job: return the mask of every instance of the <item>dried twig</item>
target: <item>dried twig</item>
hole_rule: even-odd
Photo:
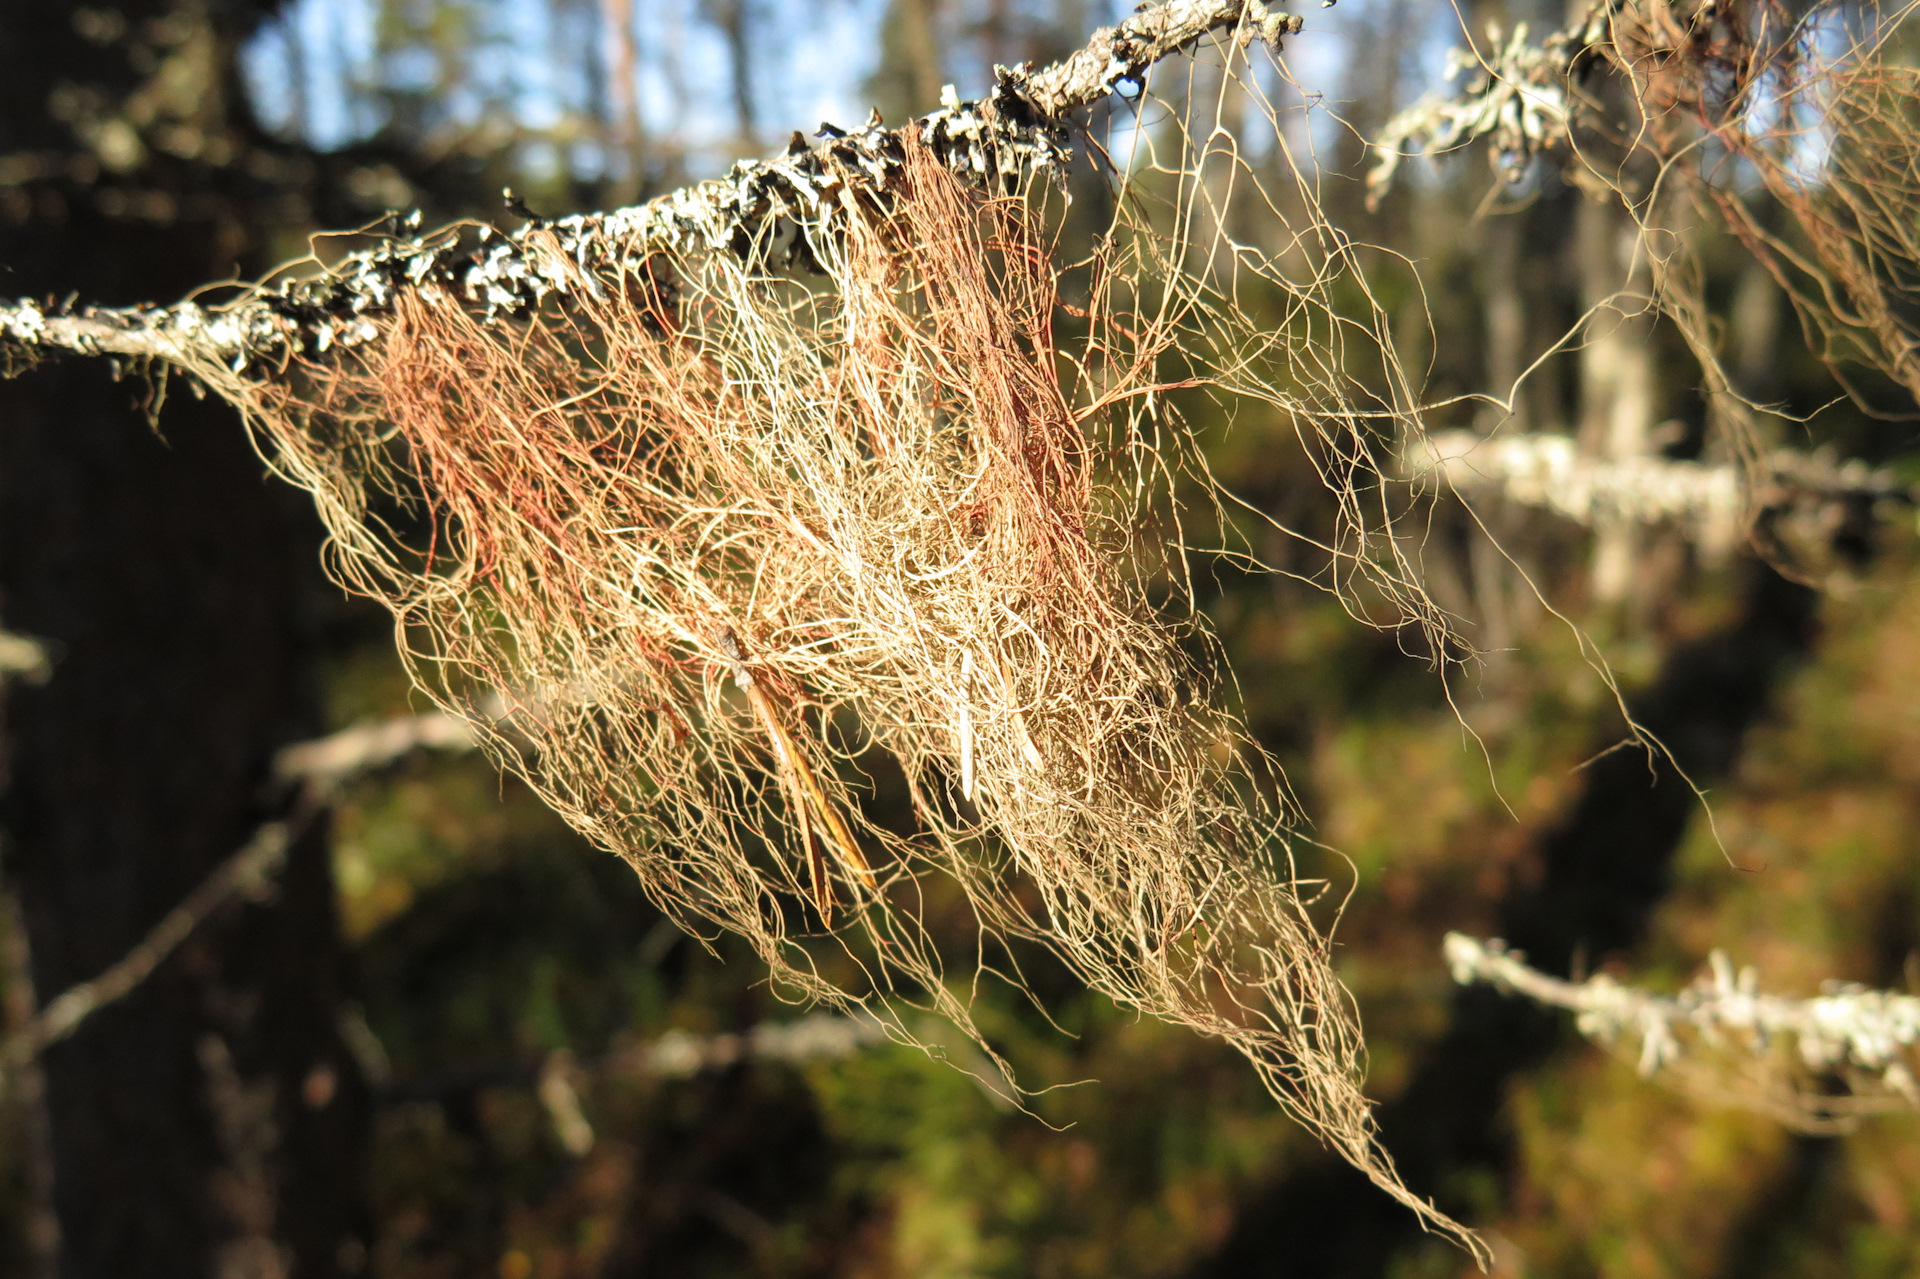
[[[811,829],[808,814],[818,823],[845,869],[855,875],[869,892],[878,890],[877,880],[832,800],[825,794],[802,746],[794,739],[767,689],[753,678],[735,633],[729,629],[722,632],[718,643],[728,659],[736,686],[745,693],[768,738],[775,757],[781,787],[788,797],[807,857],[815,902],[824,922],[832,922],[832,888]]]

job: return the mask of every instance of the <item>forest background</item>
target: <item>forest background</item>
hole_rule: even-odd
[[[704,951],[658,915],[629,873],[469,751],[427,748],[346,778],[290,825],[286,870],[215,913],[149,979],[10,1077],[0,1162],[6,1273],[46,1275],[1408,1276],[1465,1272],[1470,1263],[1292,1126],[1228,1050],[1116,1009],[1044,966],[1028,974],[1047,1009],[985,989],[981,1026],[1042,1092],[1025,1114],[995,1089],[992,1065],[948,1034],[953,1067],[833,1021],[797,1023],[745,951]],[[1647,1082],[1550,1013],[1449,979],[1442,935],[1506,936],[1545,969],[1679,988],[1718,947],[1780,991],[1812,993],[1824,979],[1919,987],[1920,600],[1909,521],[1870,507],[1774,521],[1760,556],[1677,525],[1590,526],[1492,495],[1474,509],[1440,499],[1424,544],[1429,586],[1483,656],[1446,680],[1408,634],[1366,627],[1320,587],[1311,549],[1275,536],[1260,552],[1300,578],[1213,571],[1203,591],[1260,740],[1284,766],[1331,891],[1318,909],[1364,1016],[1384,1135],[1411,1187],[1488,1233],[1503,1275],[1905,1275],[1920,1269],[1920,1147],[1911,1114],[1820,1135]],[[1080,1],[768,0],[128,0],[128,4],[14,6],[0,21],[0,292],[162,300],[308,252],[308,236],[406,210],[503,220],[502,186],[545,215],[631,203],[779,145],[789,129],[929,110],[948,82],[977,92],[993,64],[1051,59],[1115,16]],[[6,690],[7,1018],[19,1029],[42,1001],[112,965],[265,822],[289,811],[285,747],[417,713],[384,614],[325,583],[305,499],[268,482],[227,410],[73,363],[0,384],[0,617],[37,645]],[[1544,168],[1500,184],[1476,154],[1412,167],[1377,210],[1366,206],[1367,137],[1444,78],[1443,55],[1468,30],[1557,25],[1563,12],[1418,0],[1343,0],[1288,45],[1285,136],[1313,159],[1330,220],[1415,262],[1425,290],[1383,250],[1377,279],[1440,430],[1562,433],[1589,459],[1725,462],[1679,335],[1630,307],[1605,312],[1576,347],[1550,349],[1585,313],[1636,281],[1631,223]],[[1727,239],[1693,227],[1726,362],[1748,397],[1779,406],[1768,442],[1920,480],[1910,402],[1870,384],[1878,416],[1839,396],[1772,279]],[[1329,499],[1291,433],[1245,417],[1202,436],[1221,482],[1288,527],[1319,528]],[[1668,759],[1624,749],[1621,710],[1568,620],[1590,636]],[[1679,770],[1709,790],[1717,835]],[[1132,129],[1121,105],[1092,127]]]

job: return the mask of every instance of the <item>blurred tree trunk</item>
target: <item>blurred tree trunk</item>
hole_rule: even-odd
[[[895,123],[937,107],[944,78],[940,30],[942,18],[940,0],[890,0],[881,19],[879,65],[863,87],[886,119]]]
[[[753,46],[757,34],[747,0],[704,0],[705,14],[723,36],[728,52],[729,72],[740,147],[743,154],[754,154],[758,149],[759,126],[754,95]]]
[[[639,48],[633,0],[602,0],[602,28],[610,45],[609,102],[613,141],[624,168],[616,167],[609,188],[609,203],[622,205],[636,202],[646,188],[647,136],[638,90]],[[597,54],[598,50],[589,50],[589,57]]]
[[[43,1000],[109,966],[285,803],[268,786],[272,752],[319,727],[310,679],[317,526],[296,495],[269,484],[232,412],[175,381],[155,433],[135,408],[140,382],[113,383],[101,362],[67,361],[0,383],[0,598],[8,627],[46,640],[55,658],[51,681],[8,694],[5,860],[26,924],[35,990]],[[350,1274],[365,1265],[363,1166],[369,1107],[337,1032],[342,959],[324,831],[308,832],[265,898],[227,906],[131,997],[98,1013],[43,1060],[63,1276],[249,1276]],[[12,5],[0,21],[0,150],[28,180],[0,189],[0,279],[7,294],[67,294],[110,303],[169,298],[232,271],[251,243],[252,175],[233,89],[233,55],[250,13],[238,4],[136,0],[115,6]]]

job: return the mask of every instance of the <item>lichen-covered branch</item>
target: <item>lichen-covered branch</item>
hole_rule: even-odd
[[[1088,106],[1125,84],[1137,84],[1146,69],[1210,31],[1243,23],[1244,39],[1258,36],[1277,52],[1283,36],[1301,31],[1301,17],[1266,8],[1259,0],[1172,0],[1162,4],[1146,6],[1115,27],[1099,29],[1085,48],[1045,70],[1027,75],[1017,72],[1001,76],[1002,84],[1009,87],[1043,119],[1059,120],[1075,109]]]
[[[1762,3],[1737,8],[1709,0],[1593,0],[1577,19],[1533,44],[1526,24],[1517,24],[1509,38],[1490,26],[1487,50],[1454,48],[1449,54],[1444,78],[1457,85],[1426,96],[1390,120],[1372,145],[1377,159],[1367,181],[1370,203],[1377,204],[1392,184],[1401,160],[1413,155],[1444,153],[1485,137],[1491,140],[1495,168],[1507,182],[1517,182],[1537,156],[1575,171],[1575,133],[1587,124],[1633,146],[1651,145],[1665,152],[1671,139],[1638,135],[1641,118],[1678,106],[1709,127],[1747,128],[1741,119],[1768,67],[1790,57],[1802,25],[1791,10]],[[1627,73],[1632,92],[1613,102],[1595,91],[1588,72],[1609,66]]]
[[[811,262],[809,237],[830,229],[838,215],[867,201],[884,206],[904,164],[903,133],[911,131],[941,165],[979,185],[1003,184],[1063,169],[1070,153],[1066,117],[1124,86],[1137,86],[1154,64],[1212,32],[1229,28],[1273,46],[1302,27],[1299,17],[1267,8],[1260,0],[1165,0],[1095,33],[1083,49],[1046,69],[996,67],[996,85],[988,98],[964,103],[956,98],[894,132],[876,114],[860,129],[844,130],[824,125],[812,141],[795,132],[785,155],[740,161],[725,177],[694,184],[635,207],[550,220],[529,216],[525,226],[503,236],[487,226],[420,233],[418,217],[391,220],[385,241],[318,274],[245,289],[234,301],[60,311],[27,298],[0,304],[0,365],[61,351],[186,365],[218,360],[240,371],[250,363],[362,344],[376,335],[372,317],[387,314],[404,291],[458,298],[484,307],[488,317],[523,313],[607,265],[639,265],[652,251],[683,248],[725,249],[774,267]]]
[[[1519,433],[1485,436],[1469,431],[1436,432],[1413,441],[1403,461],[1412,477],[1435,477],[1455,492],[1468,496],[1494,495],[1519,505],[1547,510],[1588,528],[1615,522],[1677,525],[1691,537],[1709,546],[1732,546],[1743,528],[1743,497],[1736,468],[1650,458],[1608,461],[1584,455],[1573,437],[1561,434]]]
[[[1709,969],[1692,987],[1668,997],[1621,984],[1603,974],[1575,983],[1534,970],[1498,939],[1484,942],[1453,932],[1444,941],[1444,953],[1456,982],[1485,982],[1545,1005],[1575,1012],[1580,1033],[1606,1045],[1637,1041],[1638,1070],[1645,1078],[1684,1063],[1689,1056],[1732,1048],[1758,1059],[1780,1046],[1790,1050],[1793,1062],[1814,1079],[1841,1077],[1858,1093],[1875,1093],[1920,1108],[1920,1091],[1913,1074],[1916,1045],[1920,1045],[1920,997],[1875,990],[1851,983],[1827,982],[1818,998],[1798,999],[1762,993],[1752,967],[1736,972],[1723,951],[1712,953]],[[1836,1113],[1836,1098],[1803,1095],[1805,1106],[1817,1115]]]
[[[1464,497],[1495,496],[1518,505],[1546,510],[1590,529],[1623,523],[1671,526],[1712,557],[1736,547],[1752,519],[1794,511],[1811,517],[1812,524],[1839,526],[1856,507],[1870,514],[1885,508],[1912,509],[1920,499],[1914,488],[1889,473],[1817,453],[1775,452],[1752,487],[1744,487],[1739,467],[1647,457],[1612,462],[1584,455],[1571,435],[1544,433],[1519,433],[1485,436],[1469,431],[1445,431],[1417,438],[1409,446],[1402,463],[1411,478],[1433,477]]]
[[[1403,158],[1451,152],[1485,136],[1493,140],[1495,167],[1508,182],[1518,181],[1537,154],[1560,155],[1567,148],[1572,110],[1569,82],[1576,64],[1605,36],[1607,3],[1596,5],[1578,27],[1553,33],[1538,45],[1529,42],[1529,25],[1520,22],[1504,42],[1497,26],[1490,30],[1491,57],[1463,48],[1449,49],[1443,79],[1461,82],[1456,89],[1430,94],[1390,119],[1372,145],[1376,160],[1367,178],[1368,204],[1374,208],[1389,190]]]

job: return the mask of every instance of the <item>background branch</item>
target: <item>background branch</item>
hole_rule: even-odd
[[[248,842],[174,908],[130,951],[100,975],[57,996],[7,1039],[0,1049],[0,1075],[13,1072],[51,1046],[72,1035],[91,1015],[131,993],[210,916],[234,897],[260,890],[283,863],[289,846],[310,823],[318,810],[310,803],[302,803],[290,816],[262,824]]]
[[[133,992],[203,923],[230,900],[262,891],[285,862],[287,851],[345,784],[424,748],[469,749],[476,745],[464,724],[438,712],[348,727],[332,735],[284,748],[275,759],[276,777],[299,788],[288,815],[261,824],[248,841],[160,920],[137,945],[97,977],[63,991],[0,1042],[0,1080],[14,1073],[49,1047],[71,1036],[93,1014]]]
[[[1452,932],[1444,941],[1444,953],[1456,982],[1484,982],[1542,1004],[1575,1012],[1580,1033],[1605,1044],[1638,1038],[1638,1071],[1645,1078],[1684,1061],[1690,1051],[1736,1049],[1760,1059],[1778,1045],[1790,1048],[1799,1066],[1817,1079],[1842,1076],[1860,1092],[1880,1091],[1920,1108],[1920,1093],[1911,1066],[1911,1053],[1920,1040],[1920,997],[1870,989],[1853,983],[1829,981],[1818,998],[1796,999],[1762,993],[1753,967],[1736,971],[1723,951],[1711,952],[1708,971],[1689,988],[1669,997],[1650,993],[1599,974],[1577,983],[1536,971],[1498,939],[1484,942]],[[1847,1100],[1807,1089],[1794,1098],[1818,1122],[1848,1111]]]

